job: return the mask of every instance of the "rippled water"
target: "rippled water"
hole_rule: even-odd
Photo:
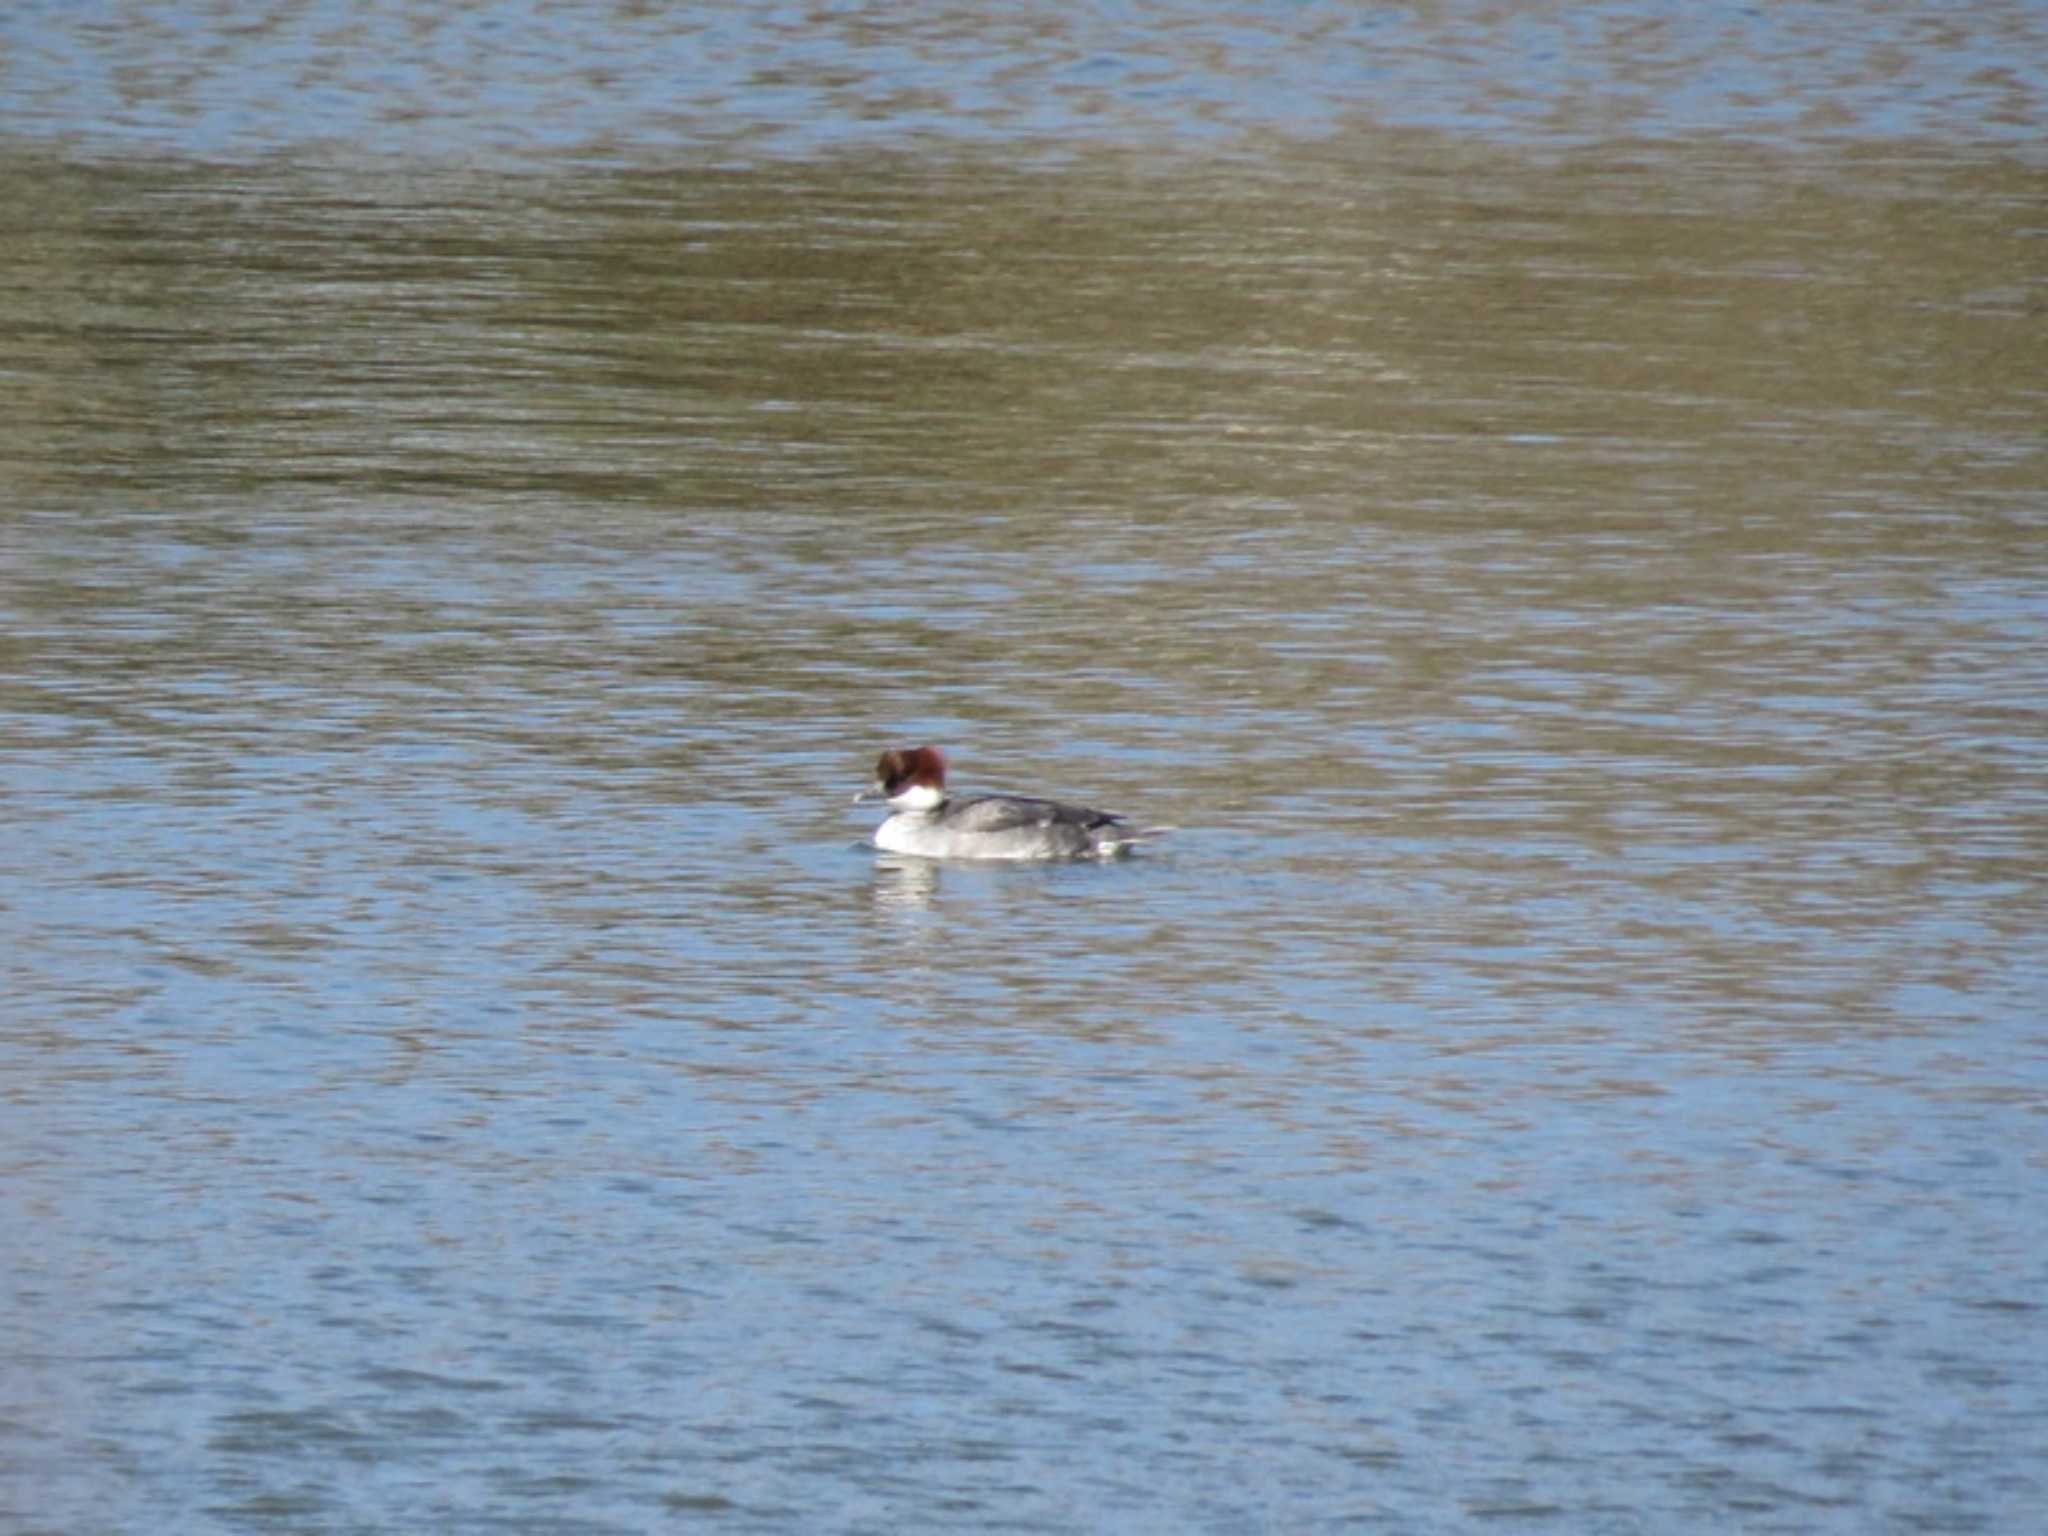
[[[2019,7],[1828,9],[1453,8],[1410,17],[1311,7],[955,12],[306,9],[246,22],[116,6],[7,22],[0,85],[0,807],[0,1525],[19,1530],[2018,1531],[2047,1503],[2048,564],[2037,15]],[[851,797],[882,745],[944,741],[962,782],[1064,793],[1181,827],[1158,851],[1108,866],[984,869],[877,858]],[[648,94],[685,53],[705,70],[690,108]]]
[[[83,8],[27,4],[0,21],[8,129],[86,142],[167,143],[199,157],[339,147],[415,156],[614,152],[634,161],[712,147],[786,153],[905,141],[978,141],[1007,151],[1134,141],[1228,148],[1242,133],[1320,136],[1366,122],[1541,143],[1726,135],[1771,140],[1919,136],[2037,146],[2048,97],[2048,13],[2028,4],[1872,0],[1850,16],[1825,1],[1664,6],[1617,0],[1567,6],[1458,3],[1411,8],[1265,1],[1005,6],[999,16],[948,6],[711,4],[683,7],[506,0],[483,6],[150,7],[119,0]]]

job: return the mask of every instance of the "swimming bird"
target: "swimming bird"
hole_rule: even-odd
[[[935,746],[883,751],[878,761],[872,786],[854,797],[857,802],[886,800],[895,812],[874,831],[873,844],[884,851],[944,859],[1034,860],[1116,856],[1139,842],[1171,830],[1165,827],[1130,828],[1121,815],[1048,799],[1001,794],[954,797],[947,792],[945,758]]]

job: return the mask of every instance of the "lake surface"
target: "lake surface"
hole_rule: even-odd
[[[18,1531],[2016,1532],[2048,1508],[2048,25],[2035,7],[1089,7],[1036,9],[301,6],[280,17],[114,4],[17,11],[0,37],[0,1321],[0,1526]],[[1055,792],[1181,829],[1110,865],[986,869],[877,856],[858,790],[883,746],[944,743],[960,785]]]

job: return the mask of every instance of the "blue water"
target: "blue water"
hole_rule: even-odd
[[[985,18],[925,8],[15,8],[0,32],[0,684],[0,1529],[24,1531],[2018,1532],[2047,1507],[2048,579],[2039,310],[2040,13],[2031,7],[1025,8]],[[883,746],[942,741],[962,784],[1066,794],[1181,830],[1111,865],[983,870],[877,857],[852,796]]]
[[[2032,5],[1876,6],[1601,3],[1559,9],[1455,5],[1424,10],[1312,3],[1023,5],[990,17],[911,6],[569,7],[514,1],[466,8],[310,4],[286,10],[124,5],[17,5],[0,24],[0,132],[86,145],[238,159],[284,151],[461,158],[571,152],[636,161],[656,150],[804,154],[825,148],[972,141],[1050,150],[1110,142],[1230,147],[1247,134],[1341,135],[1369,126],[1435,130],[1538,145],[1722,135],[1774,144],[1924,137],[1994,143],[2025,154],[2036,144],[2048,82],[2048,16]]]

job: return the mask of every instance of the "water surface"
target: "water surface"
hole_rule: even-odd
[[[1855,47],[1824,7],[1365,15],[1314,7],[960,16],[738,9],[614,26],[516,7],[142,28],[123,6],[14,23],[0,123],[0,616],[0,1338],[0,1524],[31,1530],[2015,1531],[2045,1503],[2048,1160],[2048,605],[2038,81],[2024,7],[1860,12]],[[882,745],[943,741],[963,783],[1055,791],[1182,827],[1161,849],[1108,866],[978,870],[877,857],[851,797]],[[689,112],[641,90],[685,51],[716,66]]]

